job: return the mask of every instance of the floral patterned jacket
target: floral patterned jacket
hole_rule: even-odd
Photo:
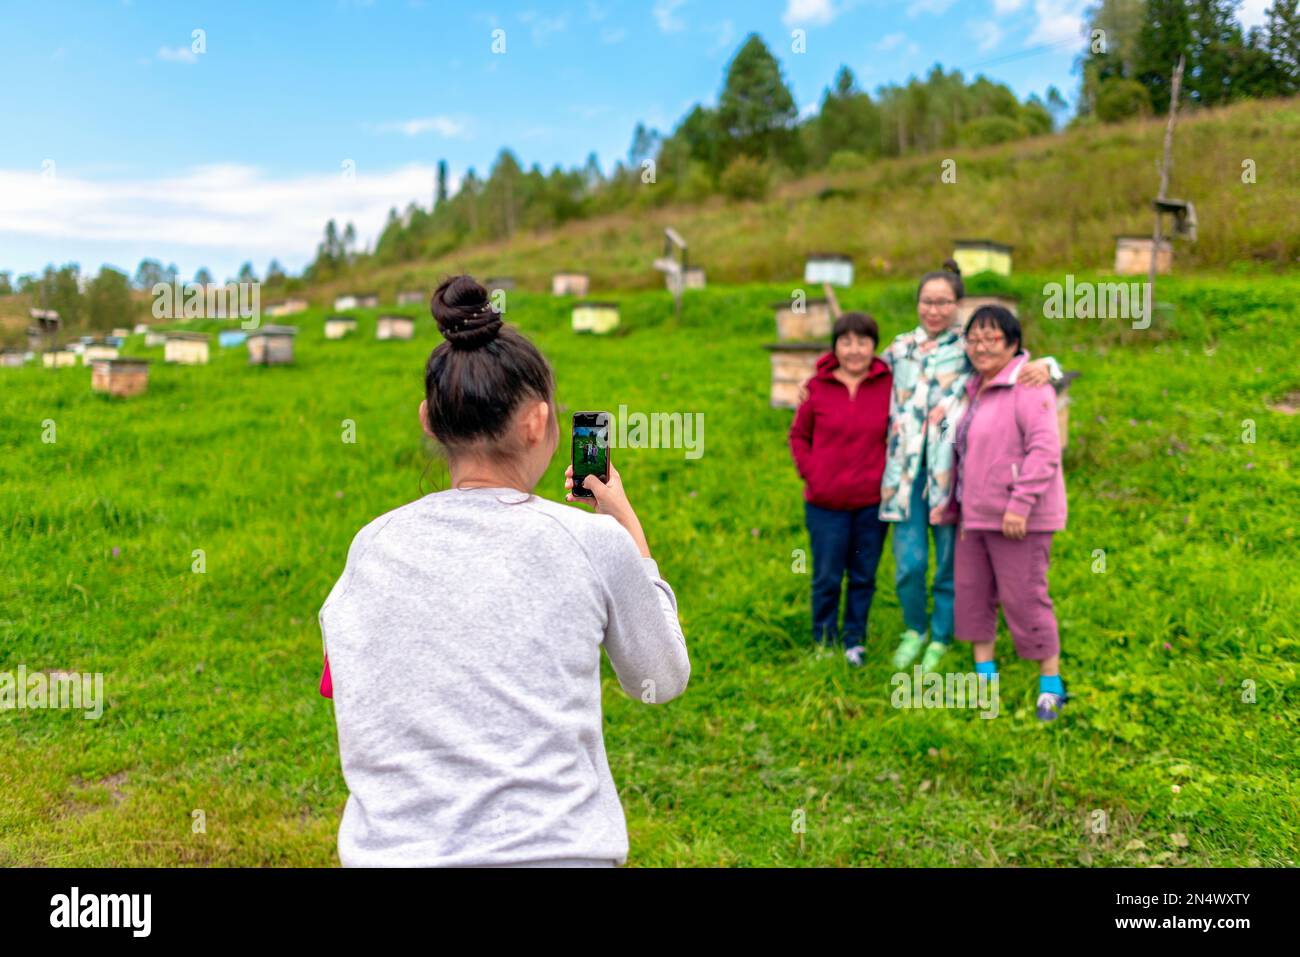
[[[882,479],[879,518],[884,521],[900,522],[908,520],[914,483],[924,443],[927,472],[927,508],[946,508],[952,493],[956,426],[969,406],[966,387],[974,370],[967,357],[960,326],[954,326],[933,339],[920,324],[913,331],[898,335],[879,356],[892,369],[893,377],[885,467]],[[1046,357],[1053,380],[1061,377],[1061,371],[1054,358]]]
[[[880,520],[899,522],[908,520],[913,487],[924,443],[927,471],[928,508],[946,506],[952,490],[955,428],[967,406],[966,385],[973,370],[969,364],[960,327],[954,327],[931,339],[922,325],[898,336],[879,356],[892,368],[893,378],[885,469],[882,476]]]

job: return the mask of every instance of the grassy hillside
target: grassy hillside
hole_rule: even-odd
[[[809,576],[792,571],[793,550],[807,548],[799,485],[785,441],[792,413],[767,407],[770,303],[786,286],[719,287],[691,294],[679,323],[663,291],[624,295],[621,334],[593,340],[568,332],[566,302],[520,292],[510,297],[507,316],[535,339],[555,366],[564,407],[705,413],[704,457],[688,461],[681,450],[619,449],[618,462],[663,573],[676,589],[694,668],[685,696],[659,708],[626,699],[605,668],[605,741],[630,824],[632,864],[1076,865],[1291,865],[1300,839],[1297,578],[1298,419],[1272,407],[1300,390],[1295,355],[1300,280],[1169,280],[1160,293],[1172,306],[1146,334],[1091,320],[1028,320],[1030,348],[1079,371],[1066,464],[1071,524],[1054,545],[1051,585],[1063,632],[1063,671],[1078,697],[1052,727],[1034,720],[1035,671],[1001,638],[1002,714],[894,709],[887,657],[902,626],[887,548],[862,671],[810,653]],[[153,367],[148,394],[126,402],[90,394],[88,370],[0,369],[0,669],[104,671],[109,708],[98,722],[70,712],[0,712],[0,865],[331,864],[345,794],[330,703],[317,696],[321,643],[315,615],[342,567],[352,535],[371,518],[439,487],[446,473],[430,457],[416,423],[422,367],[437,334],[424,314],[413,342],[377,343],[370,313],[353,341],[325,342],[318,311],[301,318],[296,366],[252,369],[243,351],[218,351],[208,368]],[[846,307],[871,309],[888,337],[915,323],[910,279],[860,285],[842,296]],[[1052,275],[1018,275],[1026,316],[1042,314],[1033,296]],[[632,240],[620,238],[606,279],[632,274]],[[538,491],[562,501],[563,450]],[[341,442],[343,419],[356,422],[356,445]],[[193,549],[206,551],[206,574],[192,573]],[[41,442],[45,419],[57,423],[57,443]],[[192,833],[192,811],[206,813],[207,833]],[[1243,421],[1255,423],[1256,443],[1242,443]],[[792,832],[792,815],[803,810],[807,833]],[[802,235],[773,227],[795,251]],[[743,235],[720,214],[715,228]],[[940,228],[915,215],[917,233]]]
[[[1156,119],[1085,129],[982,149],[953,149],[931,155],[878,161],[867,170],[814,176],[782,185],[767,201],[736,204],[717,199],[699,207],[652,208],[649,184],[646,208],[573,224],[553,232],[519,235],[510,243],[465,249],[438,260],[369,270],[330,283],[318,291],[321,303],[343,288],[431,287],[447,272],[515,276],[526,289],[545,290],[554,271],[576,267],[592,274],[593,291],[660,287],[663,279],[649,267],[662,245],[662,229],[670,224],[688,238],[693,262],[705,267],[712,282],[780,281],[800,275],[808,251],[841,251],[853,256],[862,277],[910,276],[939,265],[957,237],[987,237],[1015,245],[1015,266],[1022,270],[1107,270],[1113,262],[1115,234],[1149,234],[1165,122]],[[1201,226],[1198,242],[1177,244],[1174,269],[1180,273],[1287,268],[1300,261],[1300,219],[1294,214],[1300,182],[1300,99],[1247,103],[1183,116],[1175,138],[1170,195],[1194,201]],[[941,163],[956,159],[957,183],[941,183]],[[1243,160],[1254,160],[1256,183],[1242,183]]]

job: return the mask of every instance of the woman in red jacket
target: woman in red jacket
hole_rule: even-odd
[[[878,518],[881,478],[884,470],[892,374],[875,352],[880,337],[876,322],[866,313],[846,313],[837,320],[832,331],[832,351],[818,360],[816,373],[808,385],[808,398],[798,407],[790,433],[790,444],[797,469],[805,484],[805,512],[813,553],[812,609],[814,642],[833,647],[842,633],[846,658],[854,666],[862,665],[868,616],[875,589],[875,576],[888,526]],[[848,591],[842,632],[838,628],[841,583],[847,571]]]

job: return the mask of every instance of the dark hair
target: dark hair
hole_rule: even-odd
[[[963,299],[965,291],[960,268],[956,261],[950,258],[943,263],[941,270],[928,272],[922,277],[918,286],[916,298],[919,302],[924,285],[935,279],[942,279],[946,281],[956,299]]]
[[[1016,316],[1003,306],[990,304],[982,306],[974,312],[964,328],[963,335],[968,337],[972,328],[996,328],[1001,331],[1008,344],[1014,343],[1017,351],[1012,355],[1018,355],[1023,352],[1022,331],[1021,326]]]
[[[549,364],[534,344],[502,320],[489,301],[487,290],[469,275],[446,278],[433,293],[430,310],[446,340],[433,349],[426,366],[425,383],[429,428],[448,451],[482,442],[489,446],[489,454],[504,458],[513,456],[518,450],[500,447],[499,441],[518,405],[529,397],[552,402],[555,378]]]
[[[859,312],[849,312],[841,315],[834,324],[832,332],[831,341],[833,348],[841,336],[850,333],[869,337],[877,347],[879,342],[879,332],[877,324],[873,317],[865,313]]]

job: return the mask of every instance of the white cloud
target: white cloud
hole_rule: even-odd
[[[434,132],[445,138],[460,138],[465,136],[467,131],[464,123],[447,116],[431,116],[383,123],[375,125],[374,129],[380,132],[396,132],[412,137]]]
[[[95,252],[114,244],[138,244],[167,261],[201,253],[206,259],[227,256],[231,262],[274,256],[286,262],[310,260],[328,219],[355,224],[360,242],[372,243],[382,229],[389,208],[404,209],[413,200],[428,204],[437,172],[433,166],[409,165],[393,170],[370,172],[358,170],[354,179],[346,180],[337,171],[286,178],[271,178],[255,167],[226,164],[198,167],[171,178],[110,179],[96,180],[61,172],[55,181],[45,181],[36,170],[0,169],[0,238],[55,240],[68,250],[68,259],[90,262],[97,258]]]
[[[986,52],[996,47],[1003,37],[1003,31],[995,22],[987,21],[973,21],[968,25],[971,36],[975,39],[981,52]]]
[[[906,34],[900,33],[892,33],[884,36],[876,43],[876,49],[882,51],[890,51],[902,45],[907,39]]]
[[[714,53],[730,48],[735,38],[736,33],[734,24],[729,18],[712,27],[717,36],[709,52]]]
[[[1071,40],[1078,40],[1082,45],[1085,28],[1084,12],[1089,0],[1034,0],[1034,12],[1036,19],[1036,24],[1026,40],[1026,45],[1065,43]]]
[[[181,62],[189,64],[193,64],[197,62],[197,56],[190,47],[182,46],[171,48],[164,46],[158,50],[157,57],[162,60],[170,62]]]
[[[995,14],[1004,15],[1012,13],[1017,11],[1023,7],[1025,0],[993,0],[993,6]]]
[[[546,17],[533,10],[525,10],[519,14],[518,20],[530,26],[531,37],[535,45],[542,45],[549,34],[563,32],[567,27],[567,16]]]
[[[685,4],[685,0],[656,0],[653,10],[653,15],[660,30],[666,33],[679,32],[685,28],[684,22],[675,15],[676,10]]]
[[[785,12],[782,17],[782,21],[786,26],[809,25],[824,25],[829,23],[838,15],[830,0],[787,0]]]

